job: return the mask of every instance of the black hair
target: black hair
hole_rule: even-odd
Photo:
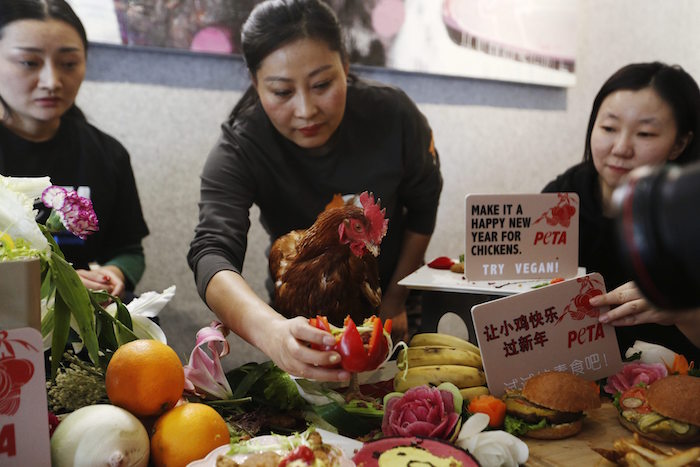
[[[259,4],[252,10],[241,31],[241,46],[244,60],[250,74],[254,78],[264,59],[271,53],[283,46],[302,38],[319,40],[327,44],[330,50],[338,52],[344,62],[347,58],[342,36],[342,31],[334,11],[325,3],[320,0],[268,0]],[[254,107],[258,101],[257,91],[251,84],[232,111],[229,118],[232,123],[237,116]]]
[[[629,64],[615,72],[603,85],[595,97],[587,129],[584,154],[584,161],[592,162],[591,141],[591,136],[599,110],[605,98],[616,91],[625,90],[637,91],[648,87],[654,90],[671,108],[677,128],[678,137],[691,133],[691,138],[683,151],[674,162],[682,165],[697,160],[700,156],[700,90],[695,80],[681,67],[677,65],[669,65],[659,62]]]
[[[83,24],[69,4],[64,0],[0,0],[0,40],[2,37],[4,28],[11,23],[20,20],[38,20],[45,21],[51,19],[59,20],[64,22],[75,29],[80,37],[87,54],[88,44],[87,36]],[[65,115],[82,119],[86,118],[81,111],[74,103]],[[0,95],[0,103],[7,114],[12,111]]]

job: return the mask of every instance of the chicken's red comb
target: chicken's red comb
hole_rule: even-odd
[[[379,202],[375,203],[373,194],[371,194],[366,191],[360,194],[360,202],[363,207],[365,216],[370,221],[370,238],[378,245],[386,234],[388,227],[388,219],[385,219],[385,209],[380,209]]]

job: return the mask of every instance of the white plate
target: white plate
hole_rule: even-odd
[[[414,289],[430,291],[496,295],[505,296],[533,290],[532,286],[551,280],[555,276],[539,279],[515,280],[471,281],[466,279],[463,273],[455,273],[448,270],[434,269],[425,265],[398,282],[399,285]],[[577,273],[577,277],[585,275],[585,268],[579,267]]]
[[[321,436],[324,443],[338,448],[342,451],[345,457],[341,463],[341,467],[351,467],[355,465],[351,460],[355,452],[361,448],[364,443],[321,429],[315,429]],[[225,455],[230,449],[230,445],[226,444],[211,451],[205,458],[189,463],[187,467],[216,467],[216,460],[219,455]],[[264,446],[272,443],[276,443],[275,437],[268,435],[252,438],[249,442],[257,445]],[[249,454],[237,454],[228,457],[239,463],[243,462]]]

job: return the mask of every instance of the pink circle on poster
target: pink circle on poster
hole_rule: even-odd
[[[401,28],[405,18],[405,10],[402,0],[380,0],[373,9],[371,16],[373,30],[380,36],[386,38],[390,38],[397,34]]]
[[[190,50],[200,52],[223,53],[233,53],[233,48],[230,31],[222,27],[214,26],[209,26],[198,31],[195,35],[190,46]]]

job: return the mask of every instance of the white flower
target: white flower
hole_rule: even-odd
[[[628,358],[637,353],[641,353],[639,361],[643,363],[661,363],[668,367],[671,367],[677,354],[671,350],[660,345],[649,343],[638,340],[625,352],[625,357]]]
[[[50,179],[48,176],[42,177],[7,177],[0,175],[0,187],[4,187],[12,191],[23,194],[32,204],[29,205],[30,210],[33,206],[33,200],[39,198],[44,190],[51,185]]]
[[[158,324],[148,318],[155,317],[175,295],[176,286],[172,285],[161,293],[153,292],[146,292],[126,305],[131,317],[133,329],[133,333],[140,339],[152,339],[160,341],[167,344],[166,336]],[[53,302],[54,296],[52,296],[48,302],[44,297],[41,301],[42,317],[42,326],[44,323],[44,319],[47,312],[53,308]],[[53,329],[51,329],[43,337],[44,349],[50,349],[52,342]],[[116,317],[117,307],[116,303],[112,302],[105,309],[112,317]],[[72,342],[72,346],[75,353],[79,353],[83,348],[83,341]],[[73,330],[80,335],[80,333],[77,321],[71,316],[70,325]]]
[[[475,457],[482,467],[497,467],[501,466],[514,467],[525,463],[529,456],[529,450],[526,444],[518,438],[502,430],[488,431],[482,431],[488,426],[489,416],[483,413],[476,413],[467,419],[463,426],[457,439],[456,444],[469,452]]]
[[[139,338],[152,339],[167,343],[166,336],[160,327],[149,318],[155,317],[175,295],[176,286],[172,285],[161,293],[151,291],[142,294],[127,305],[126,306],[131,316],[134,334]],[[116,316],[116,304],[112,303],[106,309],[112,316]]]
[[[36,213],[33,207],[34,199],[41,195],[41,191],[50,185],[49,177],[35,178],[17,178],[0,176],[0,236],[7,234],[13,239],[23,239],[28,242],[32,248],[41,251],[49,251],[49,244],[36,223]]]

